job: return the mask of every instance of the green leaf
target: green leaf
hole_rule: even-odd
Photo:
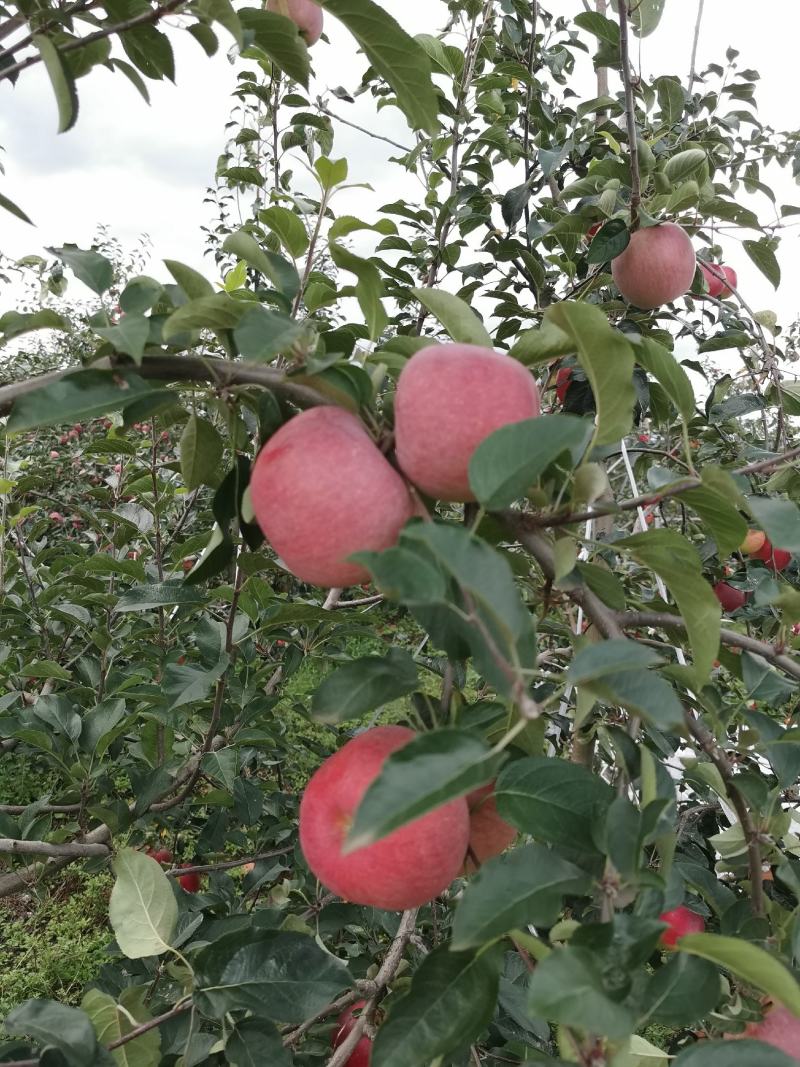
[[[460,298],[443,290],[427,288],[415,288],[410,290],[411,294],[425,306],[441,323],[454,342],[471,344],[492,348],[493,344],[491,337],[477,314]]]
[[[0,208],[1,208],[14,215],[21,220],[29,224],[34,225],[32,221],[24,211],[20,208],[11,200],[0,192]]]
[[[451,951],[448,945],[443,945],[427,955],[413,977],[409,992],[393,1005],[388,1018],[379,1028],[372,1051],[371,1067],[427,1067],[437,1058],[455,1049],[468,1047],[482,1032],[492,1019],[496,1002],[502,954],[497,949],[478,954]]]
[[[336,266],[356,275],[358,279],[355,292],[369,331],[369,338],[375,341],[385,329],[389,321],[380,298],[383,293],[383,282],[378,268],[371,262],[357,256],[336,242],[329,241],[329,251]]]
[[[26,677],[44,679],[49,678],[70,681],[71,677],[70,673],[54,661],[45,659],[46,660],[34,660],[22,666],[17,673]]]
[[[127,313],[116,326],[108,327],[95,327],[95,332],[113,345],[116,351],[129,355],[137,364],[141,364],[144,348],[150,334],[150,321],[141,314]]]
[[[94,417],[116,410],[160,391],[160,387],[150,384],[131,372],[123,371],[104,371],[87,369],[72,372],[58,380],[31,391],[17,398],[6,426],[7,431],[14,432],[56,423],[61,424]]]
[[[614,218],[604,224],[592,240],[587,257],[587,262],[599,264],[605,263],[619,255],[625,250],[630,242],[630,233],[625,220]]]
[[[685,107],[685,96],[683,87],[678,79],[674,76],[663,76],[655,80],[659,106],[662,114],[663,120],[666,125],[671,126],[680,121]]]
[[[721,998],[722,992],[719,974],[713,964],[706,960],[676,952],[664,967],[658,969],[644,988],[644,996],[641,1009],[643,1018],[649,1023],[657,1023],[674,1028],[690,1026],[698,1022],[714,1009]]]
[[[178,261],[166,259],[164,263],[168,270],[190,301],[215,295],[215,291],[211,283],[201,274],[193,268]]]
[[[46,1062],[57,1062],[61,1057],[71,1067],[84,1067],[97,1061],[100,1053],[96,1036],[88,1016],[77,1008],[46,999],[30,999],[12,1010],[2,1021],[7,1035],[32,1038],[40,1044],[44,1054],[56,1048],[61,1056],[45,1055]]]
[[[293,299],[299,290],[300,280],[295,266],[282,257],[266,249],[262,249],[254,238],[246,230],[240,230],[229,235],[223,243],[223,251],[231,253],[244,260],[252,267],[268,278],[280,293],[289,300]]]
[[[212,686],[225,671],[231,658],[223,652],[215,666],[209,669],[201,669],[183,664],[169,664],[165,667],[162,682],[162,688],[168,702],[168,711],[191,703],[200,702],[206,699]]]
[[[146,992],[146,987],[129,987],[121,992],[119,1004],[108,994],[96,989],[89,989],[81,1001],[81,1008],[90,1018],[99,1041],[104,1047],[125,1039],[137,1025],[151,1021],[152,1016],[143,1003]],[[155,1027],[132,1040],[127,1040],[111,1053],[118,1067],[157,1067],[160,1061],[161,1036],[159,1028]]]
[[[701,184],[708,178],[708,160],[705,150],[695,148],[684,150],[675,154],[668,159],[664,167],[664,172],[671,183],[675,186],[690,180],[695,180]]]
[[[570,336],[576,347],[579,361],[590,383],[597,407],[596,427],[593,446],[616,442],[630,431],[636,397],[633,385],[633,371],[634,359],[632,347],[622,334],[611,327],[602,311],[593,305],[571,301],[565,301],[546,310],[546,319]]]
[[[537,481],[546,468],[566,452],[570,453],[564,465],[568,469],[574,468],[583,455],[593,431],[591,423],[586,419],[564,414],[553,414],[524,420],[500,428],[483,441],[474,452],[469,465],[470,485],[478,500],[488,510],[496,510],[507,507],[524,495]]]
[[[746,240],[742,242],[745,250],[752,261],[776,289],[779,287],[781,279],[781,270],[773,249],[771,240],[763,237],[760,241]]]
[[[234,330],[234,340],[241,355],[246,359],[259,360],[269,360],[280,353],[289,350],[303,335],[304,327],[284,313],[268,309],[259,305],[247,310]]]
[[[662,731],[680,730],[684,722],[683,706],[671,685],[661,675],[645,670],[628,670],[616,673],[608,673],[583,686],[586,692],[610,704],[617,704],[642,717]]]
[[[796,1067],[797,1060],[778,1049],[761,1041],[746,1039],[734,1041],[727,1040],[717,1041],[700,1041],[686,1049],[675,1059],[671,1061],[671,1067]]]
[[[187,422],[180,439],[180,459],[181,473],[187,488],[191,490],[205,484],[214,485],[224,450],[224,446],[221,436],[210,421],[192,414]]]
[[[685,501],[700,517],[704,525],[716,543],[720,557],[725,557],[737,550],[747,533],[747,524],[731,500],[710,488],[698,488],[679,494],[678,499]]]
[[[512,357],[529,366],[548,361],[564,355],[570,354],[576,350],[576,345],[572,337],[546,319],[540,328],[528,330],[521,333],[509,353]]]
[[[422,734],[390,755],[383,765],[380,773],[367,790],[357,810],[345,844],[345,853],[374,843],[405,824],[424,815],[452,799],[459,797],[492,780],[505,757],[501,754],[492,756],[486,744],[474,734],[452,727]]]
[[[591,644],[587,644],[574,655],[567,674],[567,681],[572,685],[578,686],[610,674],[628,671],[636,671],[665,662],[663,658],[652,649],[626,638],[614,638]]]
[[[175,64],[172,46],[168,37],[151,25],[138,25],[120,33],[119,38],[126,53],[133,64],[148,78],[161,81],[165,77],[171,81],[175,82]]]
[[[289,1051],[285,1049],[280,1035],[273,1024],[257,1018],[247,1018],[238,1021],[235,1028],[230,1034],[225,1045],[225,1060],[234,1067],[291,1067],[292,1061]]]
[[[795,503],[786,499],[748,496],[747,503],[753,517],[766,533],[773,546],[791,552],[800,552],[800,511]]]
[[[98,295],[102,295],[113,283],[113,266],[107,258],[96,252],[89,250],[82,250],[73,245],[66,245],[62,247],[48,247],[47,249],[64,263],[72,271],[76,278]]]
[[[678,950],[700,957],[725,968],[746,983],[768,994],[794,1014],[800,1017],[800,985],[788,968],[766,950],[751,942],[736,938],[707,933],[686,935],[680,939],[677,946]]]
[[[695,401],[693,387],[684,369],[677,361],[671,352],[650,338],[643,338],[634,350],[636,361],[659,382],[682,417],[688,421],[694,416]]]
[[[660,576],[674,598],[685,621],[694,656],[694,672],[699,684],[703,684],[708,676],[718,653],[721,607],[711,587],[703,576],[700,558],[695,547],[675,530],[659,529],[625,538],[615,543],[617,547],[630,551],[637,560]]]
[[[403,649],[391,648],[387,656],[370,656],[355,660],[339,668],[327,676],[313,694],[311,708],[313,716],[323,721],[333,723],[356,717],[408,694],[416,688],[418,679],[416,666],[410,654]]]
[[[325,0],[321,6],[343,22],[380,76],[388,82],[396,94],[398,103],[408,120],[411,127],[435,135],[439,130],[437,93],[431,79],[430,62],[423,47],[408,34],[388,12],[370,0]]]
[[[158,863],[147,855],[130,848],[122,848],[111,865],[117,878],[109,902],[109,919],[121,952],[131,960],[162,954],[170,949],[177,923],[178,906],[169,881]]]
[[[639,0],[636,4],[629,6],[630,18],[637,36],[643,38],[648,36],[656,30],[662,16],[666,0]]]
[[[627,1038],[635,1029],[635,1020],[630,1010],[606,989],[601,965],[594,953],[580,947],[566,947],[539,961],[529,980],[528,1007],[532,1016],[570,1027],[578,1022],[582,1030],[618,1039]]]
[[[586,873],[542,846],[534,844],[517,848],[484,864],[470,882],[457,906],[453,926],[452,949],[457,950],[476,947],[519,928],[525,930],[529,924],[546,927],[552,926],[561,911],[564,894],[581,895],[590,892],[591,880]]]
[[[598,852],[593,833],[593,823],[600,823],[614,798],[614,793],[610,786],[585,768],[558,758],[532,757],[515,761],[501,772],[495,785],[498,813],[511,823],[541,842],[576,849],[582,849],[594,854]]]
[[[254,42],[286,75],[306,88],[308,87],[310,63],[307,46],[295,23],[285,16],[270,11],[251,8],[243,8],[238,11],[239,20],[246,36],[251,35]]]
[[[309,239],[300,217],[295,213],[284,207],[275,205],[259,212],[259,219],[265,223],[277,236],[283,246],[293,259],[297,259],[305,253],[308,247]]]
[[[187,331],[203,328],[218,331],[235,327],[250,305],[242,301],[235,300],[225,292],[218,292],[213,295],[192,299],[178,308],[167,318],[162,327],[163,338],[167,342]]]
[[[197,605],[206,603],[207,595],[201,590],[188,586],[179,580],[173,580],[132,587],[118,599],[115,612],[140,611],[174,605]]]
[[[195,956],[195,997],[198,1008],[205,1014],[220,1018],[230,1011],[242,1012],[251,1011],[260,1019],[266,1018],[277,1022],[300,1023],[316,1014],[336,996],[353,985],[347,969],[332,955],[318,946],[312,937],[292,932],[264,931],[249,927],[217,938]]]
[[[50,309],[43,309],[32,313],[21,313],[14,311],[9,311],[0,317],[0,332],[3,336],[5,342],[27,332],[40,329],[48,329],[69,330],[69,324],[63,316]]]
[[[573,18],[575,24],[591,33],[600,40],[615,47],[619,47],[619,27],[616,22],[598,13],[592,12],[581,12]]]
[[[44,34],[34,34],[32,40],[38,50],[48,74],[56,98],[59,119],[57,132],[62,133],[72,128],[78,116],[78,100],[73,77],[52,40]]]
[[[346,159],[333,160],[325,156],[321,156],[315,162],[314,167],[324,191],[329,192],[346,181],[348,174],[348,165]]]

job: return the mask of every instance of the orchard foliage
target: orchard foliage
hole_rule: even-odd
[[[100,64],[129,78],[146,97],[146,80],[174,78],[169,15],[210,54],[224,40],[242,57],[231,124],[210,194],[209,277],[174,259],[146,274],[105,240],[88,249],[66,244],[2,269],[36,278],[25,306],[2,313],[4,461],[0,477],[0,759],[38,787],[0,802],[0,897],[45,893],[75,865],[112,874],[107,961],[77,1003],[27,1000],[4,1018],[0,1064],[276,1064],[395,1067],[528,1063],[621,1067],[785,1067],[800,1058],[800,838],[797,834],[800,497],[795,325],[750,305],[717,241],[723,232],[777,288],[781,237],[800,207],[778,203],[767,182],[776,165],[800,174],[797,134],[774,131],[754,106],[758,72],[740,68],[734,51],[692,78],[636,76],[633,43],[656,32],[664,0],[558,16],[536,2],[442,2],[440,35],[412,35],[370,0],[325,0],[322,16],[342,20],[365,57],[361,79],[321,96],[296,1],[249,8],[223,0],[0,5],[0,80],[14,80],[39,61],[48,69],[63,130],[73,125]],[[325,759],[376,724],[413,729],[332,819],[333,880],[348,887],[343,899],[317,880],[298,841],[304,786]],[[373,98],[376,113],[400,108],[409,129],[390,157],[423,191],[363,219],[340,211],[340,191],[360,181],[359,160],[338,157],[334,133],[356,94]],[[455,357],[491,347],[531,399],[475,436],[476,413],[496,395],[457,364],[458,388],[435,374],[401,396],[397,382],[422,349],[452,343]],[[649,310],[627,303],[619,259],[663,235],[666,221],[689,234],[699,265]],[[432,899],[401,913],[376,908],[360,883],[418,878],[412,836],[446,810],[461,837],[442,834],[449,883]],[[383,480],[376,500],[364,496],[363,469],[344,466],[329,439],[280,479],[264,461],[321,404],[343,409],[311,420],[349,424]],[[364,587],[324,589],[339,577],[303,567],[355,529],[344,573]],[[378,546],[363,537],[390,494],[401,493],[397,520]],[[598,94],[585,100],[572,88],[578,54],[593,57]],[[424,479],[451,460],[459,468],[459,489]],[[95,295],[89,304],[67,303],[64,288],[75,277]],[[416,486],[406,501],[397,462]],[[287,541],[281,560],[263,534]]]

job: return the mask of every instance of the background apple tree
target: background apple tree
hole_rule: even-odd
[[[233,47],[242,68],[212,190],[208,277],[172,259],[150,273],[104,233],[92,249],[66,245],[0,268],[30,281],[26,303],[1,314],[3,459],[0,488],[0,1063],[17,1067],[231,1063],[396,1067],[532,1063],[616,1067],[730,1067],[786,1067],[800,1059],[800,839],[797,834],[800,498],[796,326],[750,304],[732,276],[719,283],[722,233],[778,287],[781,239],[800,207],[778,203],[767,182],[775,165],[800,172],[797,134],[774,131],[755,110],[757,72],[740,68],[732,51],[707,69],[647,81],[636,72],[636,43],[656,30],[664,0],[598,2],[569,19],[532,0],[441,2],[441,34],[412,36],[371,0],[325,0],[323,18],[343,21],[365,58],[331,99],[314,87],[313,58],[282,0],[263,10],[221,0],[73,2],[0,4],[0,79],[13,81],[38,62],[48,69],[63,130],[74,123],[99,65],[127,76],[146,97],[148,80],[175,76],[166,16],[208,50]],[[278,559],[255,521],[249,481],[259,450],[302,410],[333,404],[355,415],[391,463],[396,380],[419,350],[439,341],[506,351],[539,384],[543,414],[506,425],[480,443],[469,461],[470,503],[425,498],[393,547],[358,557],[372,581],[342,590],[303,584]],[[435,899],[400,913],[335,897],[308,867],[298,841],[298,806],[308,779],[325,758],[368,728],[409,725],[417,736],[387,760],[354,816],[352,836],[372,845],[492,783],[499,817],[517,833],[513,847],[475,868],[476,855]],[[405,143],[393,142],[393,164],[418,179],[419,194],[363,219],[339,212],[336,194],[359,179],[359,160],[338,157],[335,131],[355,93],[374,98],[376,138],[382,109],[399,108],[409,123]],[[665,220],[683,227],[700,261],[689,293],[645,311],[627,302],[613,282],[610,262]],[[47,908],[64,915],[90,882],[101,910],[99,948],[79,982],[44,967],[45,943],[20,965],[14,932]],[[576,54],[593,55],[598,92],[588,100],[573,89]],[[347,521],[353,488],[332,460],[323,472]],[[96,294],[90,303],[70,300],[72,277]],[[23,217],[33,208],[0,195],[0,207]],[[432,426],[432,453],[456,447]]]

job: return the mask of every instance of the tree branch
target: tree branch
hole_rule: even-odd
[[[631,176],[631,196],[630,201],[631,233],[639,227],[639,208],[641,197],[641,187],[638,161],[637,134],[635,115],[635,106],[629,54],[628,0],[617,0],[620,28],[620,71],[624,87],[625,105]]]
[[[0,853],[40,855],[52,857],[67,857],[72,859],[87,856],[108,856],[111,850],[107,845],[100,843],[89,843],[71,842],[60,844],[56,844],[43,841],[0,838]]]
[[[688,89],[691,94],[695,77],[696,62],[700,30],[703,14],[705,0],[698,0],[698,11],[695,24],[688,82]]]
[[[293,851],[295,846],[289,846],[284,848],[256,854],[218,863],[172,868],[163,871],[167,877],[177,878],[193,874],[205,874],[239,867],[262,860],[276,857]]]
[[[71,863],[75,857],[71,856],[60,856],[49,859],[46,863],[35,862],[22,869],[0,877],[0,898],[28,890],[36,879],[47,877]],[[88,844],[98,843],[107,844],[111,842],[111,832],[107,824],[102,824],[85,835],[84,842]]]

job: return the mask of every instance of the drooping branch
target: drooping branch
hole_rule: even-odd
[[[631,231],[635,231],[639,225],[639,208],[641,197],[641,187],[638,161],[637,132],[635,114],[635,105],[629,51],[628,0],[617,0],[620,28],[620,70],[624,88],[626,118],[631,178],[631,195],[630,199]]]

